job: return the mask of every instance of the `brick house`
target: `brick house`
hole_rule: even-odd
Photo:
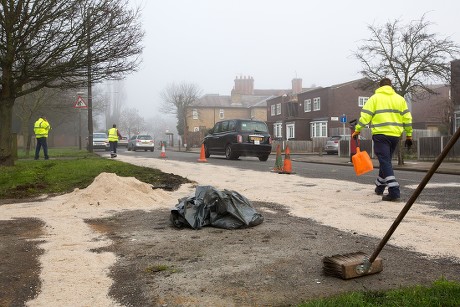
[[[328,137],[334,135],[349,134],[349,121],[359,118],[362,107],[369,97],[374,94],[375,86],[371,88],[369,80],[364,78],[330,86],[307,89],[297,94],[283,95],[267,99],[267,123],[275,140],[310,140],[317,137]],[[449,119],[453,111],[450,96],[450,87],[445,85],[432,85],[431,87],[436,94],[416,97],[408,104],[413,117],[413,129],[436,130],[444,134],[449,127]],[[460,117],[457,104],[457,118]]]
[[[267,123],[274,138],[282,140],[310,140],[314,137],[325,137],[341,132],[339,131],[345,125],[339,121],[346,118],[345,127],[349,127],[348,121],[359,117],[360,111],[365,102],[373,94],[373,90],[363,90],[362,88],[367,79],[361,79],[330,86],[306,89],[298,93],[287,94],[269,99],[267,101]]]
[[[293,90],[263,89],[254,89],[254,79],[251,77],[236,77],[234,81],[234,86],[230,95],[206,94],[200,98],[187,109],[187,134],[186,139],[189,146],[195,147],[200,145],[208,130],[213,127],[216,122],[221,120],[238,118],[245,119],[253,119],[267,121],[267,99],[280,95]]]
[[[431,85],[430,87],[436,94],[426,94],[420,97],[415,97],[407,102],[413,118],[413,128],[416,129],[440,131],[442,134],[446,134],[450,128],[450,119],[453,113],[452,102],[450,98],[450,86],[446,85]]]

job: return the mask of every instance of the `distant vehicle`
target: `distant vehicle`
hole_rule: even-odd
[[[132,150],[135,151],[139,149],[146,151],[149,150],[152,152],[154,151],[154,142],[153,138],[149,135],[133,135],[129,140],[127,146],[127,150],[130,151]]]
[[[121,137],[120,139],[119,137],[118,144],[120,146],[122,146],[127,147],[128,143],[128,137]]]
[[[323,149],[326,153],[330,155],[334,154],[338,154],[338,150],[339,142],[342,140],[347,140],[347,141],[351,139],[351,135],[339,135],[335,136],[332,136],[328,138],[325,144]],[[359,136],[360,141],[365,139],[365,138],[361,136]]]
[[[104,149],[105,151],[109,151],[110,149],[110,145],[108,139],[108,137],[106,133],[102,132],[103,133],[93,133],[93,149]]]
[[[272,144],[272,140],[265,122],[261,121],[245,119],[233,119],[217,122],[213,128],[209,130],[209,134],[205,136],[203,143],[205,151],[205,157],[208,158],[211,154],[224,155],[227,159],[232,160],[237,159],[241,156],[249,156],[258,157],[260,161],[267,161],[271,152]]]

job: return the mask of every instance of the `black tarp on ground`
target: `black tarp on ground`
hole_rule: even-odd
[[[170,218],[175,227],[180,227],[188,226],[194,229],[199,229],[205,226],[212,226],[227,229],[233,229],[256,226],[263,222],[263,216],[256,212],[249,200],[245,197],[237,192],[229,190],[220,191],[211,186],[198,186],[195,192],[195,196],[181,199],[174,209],[171,210]]]

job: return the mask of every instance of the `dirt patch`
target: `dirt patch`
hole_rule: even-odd
[[[94,252],[114,252],[117,256],[117,262],[111,269],[110,277],[115,281],[110,290],[110,295],[125,306],[280,306],[295,305],[309,299],[329,296],[353,290],[383,290],[418,284],[428,285],[434,280],[443,276],[451,280],[460,280],[460,265],[447,259],[429,260],[419,254],[388,245],[381,254],[384,261],[384,271],[378,274],[347,281],[322,275],[322,257],[332,255],[340,251],[370,251],[378,243],[377,239],[340,231],[308,220],[290,215],[285,207],[275,204],[258,202],[253,205],[265,218],[265,222],[253,228],[228,230],[206,227],[200,230],[174,228],[169,220],[170,210],[136,211],[122,213],[106,219],[86,220],[93,227],[101,231],[113,241],[113,245],[99,249]]]
[[[40,288],[41,284],[39,277],[40,273],[39,257],[45,252],[37,245],[44,241],[37,240],[43,233],[44,222],[36,219],[13,219],[15,220],[0,221],[0,306],[23,306],[24,302],[29,300],[36,296]]]

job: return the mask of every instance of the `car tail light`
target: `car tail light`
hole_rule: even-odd
[[[237,135],[237,141],[238,143],[242,143],[243,142],[243,138],[242,135]]]
[[[272,144],[272,138],[270,136],[268,142],[269,140],[269,144]]]

